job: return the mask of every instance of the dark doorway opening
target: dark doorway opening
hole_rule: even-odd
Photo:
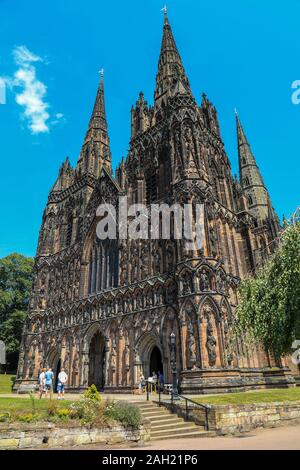
[[[160,372],[163,373],[163,369],[162,356],[160,351],[158,347],[155,346],[152,351],[150,357],[150,376],[152,376],[154,371],[157,375],[159,371]]]
[[[96,386],[98,390],[102,390],[105,384],[104,367],[104,358],[105,360],[104,351],[104,346],[105,344],[103,335],[99,332],[97,332],[92,339],[89,350],[89,377],[88,384],[89,386],[93,384]]]
[[[60,358],[57,362],[55,369],[53,371],[54,376],[53,387],[53,392],[56,393],[57,391],[58,377],[61,367],[61,360]]]

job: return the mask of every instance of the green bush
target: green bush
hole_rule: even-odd
[[[56,412],[56,416],[62,420],[68,420],[71,416],[71,410],[67,408],[58,408]]]
[[[105,414],[109,418],[119,422],[127,427],[131,427],[136,429],[140,426],[141,422],[141,415],[140,411],[136,406],[126,402],[121,401],[110,404],[106,407]]]
[[[5,413],[0,413],[0,422],[9,422],[11,419],[11,413],[9,412],[3,412]]]
[[[101,397],[99,392],[98,392],[97,388],[93,383],[87,390],[84,395],[86,399],[94,400],[98,402],[102,401],[101,400]]]
[[[83,424],[92,424],[96,419],[100,411],[99,404],[98,400],[88,399],[90,398],[85,398],[78,402],[74,403],[70,405],[71,410],[70,415],[73,419],[80,419]]]
[[[16,416],[16,419],[19,421],[27,423],[30,423],[36,420],[39,417],[35,414],[31,413],[26,413],[28,414],[20,414]]]
[[[52,401],[50,401],[50,403],[47,409],[47,414],[50,416],[54,416],[58,413],[57,412],[58,407],[56,402]]]

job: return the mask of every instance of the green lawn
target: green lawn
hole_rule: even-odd
[[[30,398],[14,398],[16,397],[8,398],[4,398],[0,397],[0,412],[11,411],[24,411],[24,413],[32,411],[32,403]],[[35,394],[35,404],[36,410],[41,411],[41,412],[47,410],[51,403],[50,399],[43,397],[42,399],[36,398]],[[68,407],[72,402],[68,400],[58,400],[54,396],[52,403],[57,404],[57,407],[64,408]]]
[[[223,394],[210,396],[201,396],[194,399],[196,401],[200,403],[206,404],[219,405],[227,405],[231,404],[238,405],[256,403],[282,402],[295,401],[300,401],[300,387],[295,388],[283,389],[273,389],[267,390],[246,392],[234,393]]]
[[[11,393],[11,388],[13,383],[12,379],[16,378],[15,377],[14,375],[4,374],[0,374],[0,394],[4,394]]]

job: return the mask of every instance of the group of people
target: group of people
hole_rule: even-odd
[[[50,397],[53,393],[54,379],[54,374],[50,366],[48,369],[44,368],[41,372],[39,376],[39,396],[41,400],[43,393],[46,397],[50,392]],[[68,380],[68,376],[64,369],[65,368],[61,368],[57,378],[57,385],[58,399],[64,399],[65,386]]]
[[[163,390],[164,386],[164,376],[162,372],[158,371],[157,373],[153,370],[152,376],[148,377],[147,383],[148,382],[149,383],[151,387],[151,391],[155,391],[158,392]],[[146,388],[146,382],[145,378],[143,374],[141,374],[140,379],[139,386],[140,390],[143,394]]]

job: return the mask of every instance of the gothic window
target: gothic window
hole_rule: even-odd
[[[96,293],[109,288],[118,287],[118,272],[119,268],[118,255],[118,248],[117,244],[114,240],[100,241],[96,240],[94,243],[90,253],[88,283],[88,294]]]
[[[151,204],[153,202],[157,199],[157,181],[156,174],[155,172],[147,176],[146,181],[146,201],[147,205]]]
[[[67,227],[66,236],[66,244],[68,247],[71,243],[72,239],[73,219],[72,215],[68,217]]]
[[[246,176],[244,179],[244,186],[249,186],[250,184],[249,178]]]
[[[251,195],[249,193],[247,197],[248,197],[248,202],[249,206],[252,206],[253,204],[253,200]]]

